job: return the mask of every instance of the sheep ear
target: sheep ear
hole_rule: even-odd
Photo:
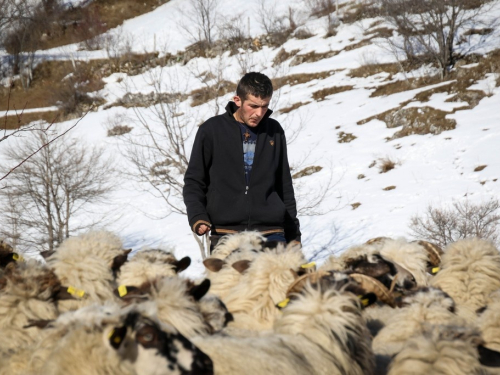
[[[44,259],[48,259],[51,256],[57,251],[53,250],[46,250],[48,251],[44,251],[40,252],[40,254]]]
[[[368,294],[358,296],[358,297],[360,300],[363,308],[365,308],[371,305],[377,301],[377,297],[374,293],[370,292],[371,293],[366,293]]]
[[[24,329],[35,327],[42,329],[46,328],[50,323],[54,322],[54,320],[33,320],[29,319],[27,325],[23,326]]]
[[[109,342],[111,346],[115,349],[118,349],[123,341],[126,335],[127,331],[127,326],[122,326],[124,327],[113,328],[109,335]]]
[[[500,352],[495,351],[487,348],[481,345],[478,346],[479,358],[479,362],[483,365],[489,367],[500,367]]]
[[[113,259],[113,262],[111,268],[114,274],[115,274],[119,271],[121,267],[127,260],[128,255],[131,251],[131,249],[123,251],[123,252],[124,253],[117,256]]]
[[[251,263],[251,261],[249,260],[241,260],[232,264],[232,268],[233,268],[241,274],[242,274],[250,267]]]
[[[72,294],[68,291],[69,287],[61,286],[60,288],[54,296],[54,300],[58,301],[67,300],[75,300],[77,299],[74,294]]]
[[[219,272],[226,263],[225,261],[220,259],[214,258],[208,258],[204,260],[203,263],[208,270],[212,272]]]
[[[188,268],[191,263],[191,260],[189,256],[187,256],[176,262],[175,261],[174,266],[176,273],[178,273]]]
[[[193,286],[189,291],[189,294],[197,301],[198,301],[207,293],[209,289],[211,284],[209,279],[205,279],[201,284]]]

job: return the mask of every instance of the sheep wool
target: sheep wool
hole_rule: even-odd
[[[474,312],[476,310],[488,304],[490,294],[500,288],[500,253],[496,247],[490,242],[479,238],[472,238],[458,241],[449,245],[446,249],[442,258],[441,269],[432,281],[432,285],[440,288],[446,292],[459,304]]]
[[[135,286],[139,286],[146,282],[151,281],[159,277],[172,277],[177,275],[177,270],[175,264],[177,260],[174,255],[169,252],[157,249],[149,249],[140,251],[131,259],[122,266],[117,280],[119,285]]]
[[[293,375],[303,374],[322,375],[326,374],[369,375],[373,373],[374,357],[370,347],[370,341],[361,312],[359,299],[350,293],[341,293],[333,289],[313,287],[308,283],[299,296],[293,299],[283,310],[283,315],[274,323],[274,331],[257,336],[244,336],[236,337],[216,335],[208,337],[195,337],[192,342],[212,358],[216,375],[243,374],[262,374]]]
[[[112,268],[113,263],[117,257],[122,257],[126,254],[123,249],[121,240],[115,235],[104,231],[92,232],[70,238],[64,241],[53,255],[49,258],[47,263],[54,271],[64,285],[73,287],[74,289],[85,293],[82,299],[71,301],[63,301],[60,305],[60,311],[76,310],[81,307],[95,303],[102,303],[109,300],[117,300],[112,291],[115,287],[115,280]]]
[[[404,307],[394,311],[390,321],[386,322],[385,327],[380,330],[373,340],[373,349],[377,354],[392,355],[398,353],[403,347],[405,343],[409,338],[422,332],[426,324],[467,326],[467,322],[455,313],[455,304],[452,298],[442,291],[436,288],[424,287],[403,299]]]
[[[404,347],[395,357],[390,365],[388,375],[408,374],[419,375],[486,375],[490,373],[479,363],[479,356],[477,348],[481,341],[480,334],[476,331],[462,327],[452,326],[431,326],[426,327],[421,334],[411,338],[405,343]]]
[[[289,244],[286,248],[280,244],[276,249],[266,250],[260,255],[254,259],[250,266],[242,276],[239,283],[235,286],[231,290],[223,299],[229,311],[233,314],[235,321],[229,324],[234,327],[248,329],[270,329],[275,319],[280,313],[276,306],[280,302],[285,299],[287,290],[297,276],[293,271],[299,271],[306,261],[299,245]],[[254,323],[258,323],[258,327],[253,327]]]
[[[59,279],[49,268],[33,260],[29,260],[25,262],[10,263],[6,268],[3,277],[5,284],[0,294],[0,349],[0,353],[21,348],[32,344],[38,336],[38,327],[22,328],[29,324],[29,320],[48,320],[55,319],[58,315],[58,310],[54,300],[61,287]]]
[[[187,281],[177,277],[157,279],[152,285],[151,290],[151,302],[145,302],[154,304],[158,318],[162,322],[173,326],[184,336],[188,338],[198,335],[205,335],[209,334],[211,329],[208,323],[204,319],[197,302],[189,293],[189,287]]]
[[[224,259],[228,257],[231,253],[238,250],[245,251],[251,251],[253,250],[258,251],[262,250],[262,246],[266,239],[263,235],[258,232],[254,231],[246,231],[238,233],[224,236],[220,239],[217,245],[214,249],[211,255],[212,257],[220,259]]]

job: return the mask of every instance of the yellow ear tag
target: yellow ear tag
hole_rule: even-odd
[[[359,295],[358,298],[359,298],[361,302],[364,307],[367,307],[369,303],[369,299],[365,298],[364,299],[362,295]]]
[[[127,288],[125,285],[120,285],[118,288],[118,292],[120,297],[122,297],[126,295],[128,293]]]
[[[433,274],[437,274],[435,273],[439,272],[440,268],[439,267],[435,267],[433,269],[432,267],[431,273]]]
[[[24,258],[20,255],[16,253],[13,253],[12,259],[15,261],[24,261]]]
[[[301,268],[306,269],[311,268],[316,266],[316,262],[312,261],[314,262],[312,262],[305,264],[301,265]]]
[[[290,300],[291,299],[287,298],[286,299],[277,304],[277,305],[279,308],[283,308],[287,306],[289,304]]]
[[[77,296],[81,298],[83,298],[85,295],[85,291],[74,288],[76,287],[70,286],[69,286],[67,290],[68,293],[74,296],[76,295]]]
[[[108,337],[108,339],[112,339],[111,338],[115,332],[115,330],[113,329],[109,332]]]
[[[118,344],[122,341],[121,337],[117,336],[116,337],[115,336],[113,340],[114,342],[114,343]]]

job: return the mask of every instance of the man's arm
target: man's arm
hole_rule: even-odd
[[[204,125],[200,125],[196,135],[187,170],[184,177],[184,181],[183,196],[185,205],[186,205],[189,224],[193,232],[199,235],[206,233],[209,229],[211,225],[206,209],[207,201],[206,197],[209,181],[208,171],[212,160],[212,144],[209,133]]]
[[[296,241],[301,242],[300,224],[297,215],[296,203],[291,175],[288,161],[286,139],[284,132],[281,135],[281,147],[280,164],[278,169],[277,184],[276,188],[286,207],[285,224],[284,231],[285,229],[285,237],[287,242]]]

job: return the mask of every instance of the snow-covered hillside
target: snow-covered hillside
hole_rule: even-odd
[[[467,89],[485,93],[478,105],[473,108],[449,88],[454,82],[436,82],[395,90],[384,95],[373,95],[377,88],[393,83],[406,83],[438,73],[429,65],[406,73],[353,74],[354,70],[362,66],[395,63],[395,57],[385,49],[380,39],[373,40],[376,18],[338,26],[336,35],[326,37],[326,18],[310,18],[304,0],[275,3],[276,14],[286,13],[289,5],[303,21],[303,27],[314,35],[306,39],[291,38],[278,48],[264,46],[257,51],[242,51],[234,56],[227,52],[215,58],[193,58],[188,63],[153,68],[135,77],[118,72],[105,79],[106,85],[99,93],[107,102],[96,111],[90,113],[68,134],[104,146],[120,168],[135,172],[123,155],[125,148],[122,137],[107,137],[108,125],[116,118],[127,119],[133,135],[141,129],[134,122],[138,115],[151,116],[149,108],[127,108],[115,104],[127,94],[148,94],[154,91],[152,76],[165,88],[187,94],[206,85],[200,77],[210,72],[218,72],[225,81],[236,83],[240,77],[242,61],[273,78],[292,77],[275,95],[273,117],[285,125],[289,138],[295,138],[289,145],[290,162],[296,172],[308,166],[322,166],[319,172],[296,179],[299,203],[327,186],[331,189],[319,208],[323,215],[301,217],[304,251],[309,254],[328,243],[337,229],[337,240],[330,246],[333,252],[377,236],[407,236],[410,216],[424,212],[428,205],[447,205],[466,197],[474,202],[481,202],[500,195],[500,161],[497,148],[500,144],[500,88],[496,83],[499,77],[496,72],[472,81]],[[151,187],[125,179],[113,198],[119,205],[114,223],[109,229],[116,231],[136,250],[146,245],[174,246],[177,256],[192,256],[193,264],[188,270],[191,276],[199,274],[203,269],[198,247],[193,239],[186,217],[175,213],[160,219],[168,211],[163,200],[145,191]],[[108,33],[133,40],[132,47],[135,52],[177,53],[192,44],[179,25],[183,22],[187,0],[172,0],[151,12],[127,21],[119,28]],[[455,129],[436,134],[412,135],[392,139],[402,126],[388,128],[381,114],[397,109],[415,108],[417,113],[432,108],[448,113],[446,119],[456,121]],[[264,33],[255,11],[258,0],[220,0],[220,15],[227,18],[241,13],[253,39]],[[192,97],[187,97],[178,108],[179,118],[195,125],[215,114],[213,101],[192,107]],[[78,45],[72,45],[41,52],[39,58],[70,59],[92,59],[106,56],[105,51],[78,51]],[[476,53],[485,54],[500,47],[500,34],[497,29]],[[380,174],[379,165],[384,158],[396,162],[395,169]],[[233,94],[228,93],[219,100],[222,109]],[[500,0],[496,2],[491,14],[500,15]],[[284,51],[290,55],[278,62],[276,56]],[[454,68],[466,72],[474,66],[464,65]],[[62,129],[72,126],[76,119],[59,125]],[[188,143],[190,148],[194,137],[193,131]],[[475,172],[476,167],[486,165],[483,170]],[[8,142],[2,142],[0,148],[6,147]],[[298,108],[287,112],[292,105]]]

